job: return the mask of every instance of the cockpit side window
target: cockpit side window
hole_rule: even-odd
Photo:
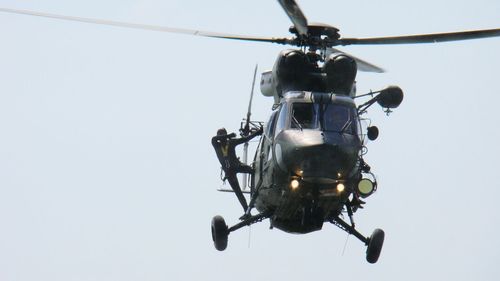
[[[290,104],[284,103],[283,103],[279,111],[278,118],[276,123],[275,136],[277,135],[286,127],[288,115],[288,105]]]
[[[274,111],[276,112],[273,112],[270,118],[265,131],[265,135],[269,138],[271,138],[273,137],[274,131],[276,124],[276,119],[278,111]]]
[[[294,103],[292,107],[292,113],[291,128],[310,129],[317,128],[316,116],[315,111],[314,104],[310,103]]]

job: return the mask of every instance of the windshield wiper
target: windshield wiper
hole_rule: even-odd
[[[301,132],[303,129],[301,125],[295,117],[296,116],[292,116],[292,121],[300,128]]]
[[[351,123],[352,125],[352,120],[349,120],[349,121],[345,123],[340,132],[340,134],[343,134],[348,127],[350,127]]]

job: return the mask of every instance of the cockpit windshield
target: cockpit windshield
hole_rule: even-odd
[[[320,129],[324,131],[338,132],[352,134],[358,134],[357,117],[357,113],[356,108],[341,104],[326,104],[304,103],[295,103],[292,105],[291,128],[302,129]]]
[[[291,128],[310,129],[317,128],[317,114],[315,113],[315,109],[314,104],[310,103],[294,103],[292,113]]]
[[[357,113],[355,108],[349,107],[344,105],[334,104],[324,104],[322,105],[317,105],[323,107],[322,113],[323,129],[325,131],[343,132],[351,134],[356,134],[356,124],[357,120],[356,119]]]

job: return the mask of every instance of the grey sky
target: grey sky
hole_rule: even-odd
[[[259,70],[269,69],[282,46],[211,39],[77,23],[0,13],[0,268],[0,280],[277,280],[496,280],[500,274],[500,237],[498,163],[500,154],[498,122],[500,38],[419,46],[358,46],[341,49],[388,69],[386,74],[358,74],[358,93],[396,83],[406,92],[402,106],[388,117],[376,106],[368,113],[381,132],[378,140],[369,144],[367,159],[379,178],[379,190],[355,217],[359,230],[368,236],[375,227],[386,230],[386,241],[379,262],[374,266],[365,262],[363,245],[350,236],[344,256],[342,251],[347,235],[326,223],[322,231],[304,235],[292,235],[268,228],[268,221],[252,226],[249,244],[249,228],[230,234],[228,250],[217,253],[210,238],[210,219],[220,213],[231,224],[236,222],[241,208],[232,194],[220,193],[219,166],[209,140],[221,125],[235,131],[245,113],[254,65],[259,62]],[[290,22],[276,1],[124,1],[0,1],[0,7],[37,10],[51,13],[252,35],[286,36]],[[337,26],[345,37],[376,36],[500,28],[499,1],[299,1],[308,20]],[[253,117],[265,121],[273,101],[256,93]]]

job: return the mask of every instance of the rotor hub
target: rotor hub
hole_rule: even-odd
[[[301,46],[306,46],[313,49],[324,48],[333,46],[338,40],[340,38],[339,29],[330,25],[321,23],[315,23],[307,25],[307,35],[301,35],[295,26],[291,26],[289,29],[290,32],[295,35]]]

